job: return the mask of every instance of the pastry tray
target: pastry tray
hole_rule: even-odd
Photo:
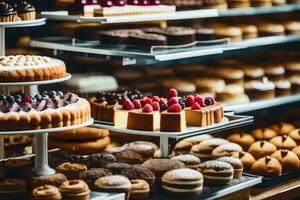
[[[285,173],[284,173],[279,176],[268,178],[262,177],[262,183],[256,186],[260,187],[265,188],[263,187],[268,187],[285,182],[289,180],[300,176],[300,170],[295,170],[297,171],[292,171]],[[251,174],[251,172],[248,173]]]
[[[220,198],[228,195],[256,185],[261,183],[262,179],[262,177],[254,175],[247,174],[243,174],[243,176],[239,179],[234,179],[230,184],[223,186],[214,186],[212,187],[204,186],[203,191],[201,195],[197,197],[188,197],[182,199],[194,200],[199,199],[211,200]],[[170,196],[165,193],[161,188],[157,188],[158,191],[154,193],[154,195],[149,199],[152,200],[174,200],[174,196]]]
[[[159,137],[162,136],[166,137],[171,138],[181,139],[197,135],[212,133],[219,131],[222,131],[230,129],[248,125],[253,123],[254,119],[252,116],[244,116],[228,114],[225,114],[225,116],[223,120],[219,123],[210,126],[204,127],[188,127],[185,131],[181,132],[161,132],[145,131],[133,130],[125,128],[117,127],[113,126],[112,123],[109,123],[95,120],[93,125],[91,126],[98,128],[106,129],[110,131],[121,133],[137,135],[142,135]]]

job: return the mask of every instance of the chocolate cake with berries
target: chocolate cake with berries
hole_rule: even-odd
[[[83,123],[90,119],[90,105],[85,99],[79,98],[76,94],[70,93],[65,93],[53,91],[46,92],[32,96],[24,94],[11,95],[7,96],[1,95],[0,98],[0,131],[12,131],[27,130],[44,129],[76,125]]]
[[[23,56],[25,55],[18,55],[14,56],[13,55],[9,56],[0,56],[0,82],[21,82],[36,81],[49,80],[61,78],[65,77],[66,73],[66,67],[64,62],[60,60],[44,56],[29,55]]]

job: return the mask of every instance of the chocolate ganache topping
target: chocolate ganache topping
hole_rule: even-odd
[[[18,13],[23,13],[35,11],[35,7],[32,5],[27,1],[22,1],[18,3],[16,9]]]
[[[7,16],[16,14],[16,12],[13,7],[9,4],[4,2],[0,2],[0,16]]]

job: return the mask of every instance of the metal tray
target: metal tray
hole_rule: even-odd
[[[262,177],[256,176],[255,175],[243,174],[243,176],[239,179],[234,179],[230,184],[223,186],[214,186],[212,187],[204,186],[203,191],[201,195],[197,197],[192,197],[184,198],[182,199],[195,200],[199,199],[212,200],[217,199],[225,196],[239,191],[244,189],[249,188],[258,184],[262,182]],[[149,199],[152,200],[174,200],[174,196],[170,196],[165,193],[161,188],[157,188],[157,192]]]

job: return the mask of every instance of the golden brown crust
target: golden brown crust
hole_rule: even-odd
[[[84,128],[83,128],[72,130],[57,132],[49,134],[49,137],[54,139],[63,140],[69,140],[67,139],[74,140],[95,140],[101,138],[107,137],[109,135],[109,131],[107,130],[94,128],[86,127]]]

